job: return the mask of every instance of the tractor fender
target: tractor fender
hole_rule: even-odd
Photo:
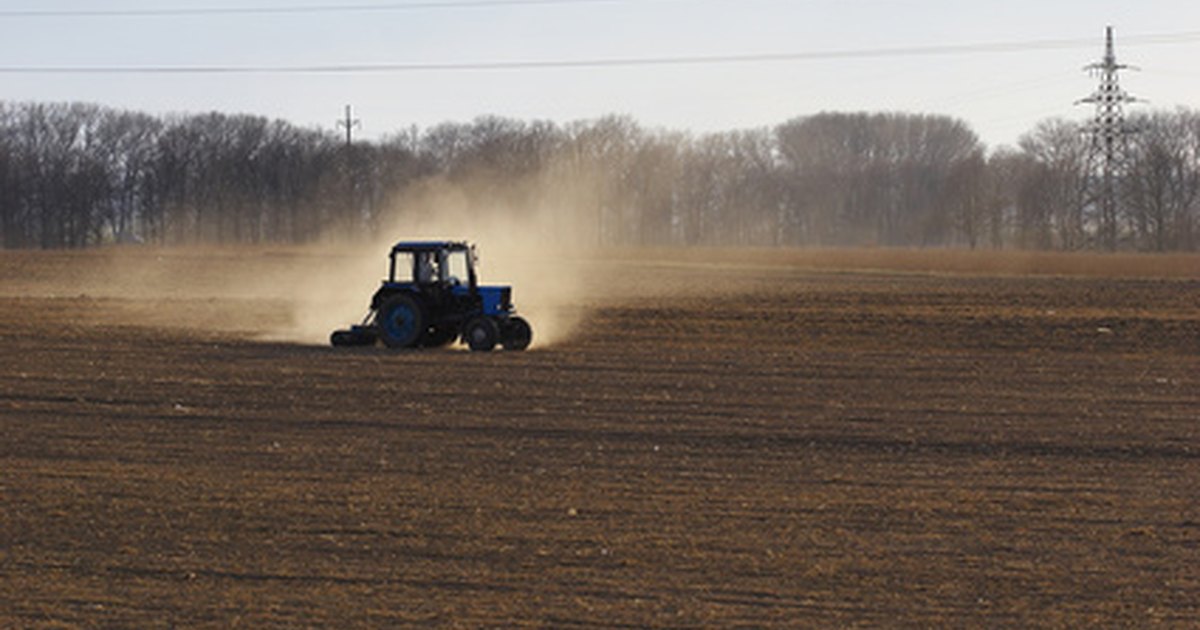
[[[375,293],[371,299],[370,307],[372,311],[376,311],[391,297],[399,293],[405,292],[410,294],[420,301],[424,301],[419,293],[410,287],[385,282]]]

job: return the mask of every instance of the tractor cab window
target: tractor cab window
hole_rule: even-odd
[[[468,252],[464,250],[446,252],[443,270],[446,275],[442,279],[452,285],[467,285],[469,275],[468,258]]]
[[[471,278],[471,252],[467,250],[446,248],[447,249],[419,249],[415,251],[394,251],[393,282],[410,283],[421,285],[429,285],[438,284],[451,286],[456,285],[467,286]]]
[[[415,258],[413,253],[409,252],[394,252],[394,256],[392,272],[392,281],[402,283],[410,283],[415,281]]]
[[[439,271],[439,260],[436,252],[428,251],[420,251],[416,252],[396,252],[395,256],[393,273],[395,282],[427,284],[437,282],[440,276]]]
[[[416,252],[415,279],[418,284],[428,284],[436,282],[440,280],[440,275],[439,270],[440,262],[436,253],[431,251]]]
[[[414,259],[412,253],[408,252],[393,252],[392,270],[392,274],[391,280],[395,282],[413,282]]]

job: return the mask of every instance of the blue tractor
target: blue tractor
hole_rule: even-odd
[[[389,275],[371,299],[370,310],[362,324],[331,333],[331,343],[335,346],[353,346],[374,345],[378,340],[391,348],[414,348],[447,346],[461,339],[474,351],[490,351],[499,345],[508,350],[525,350],[531,343],[532,331],[528,322],[515,314],[509,286],[480,286],[477,281],[475,248],[468,243],[455,241],[405,241],[392,246],[389,258]]]

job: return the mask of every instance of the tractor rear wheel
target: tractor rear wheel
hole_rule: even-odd
[[[403,293],[390,298],[377,310],[376,321],[381,338],[389,348],[406,348],[416,346],[426,331],[426,316],[423,306],[417,298],[411,295]]]
[[[487,352],[493,350],[499,339],[500,333],[498,325],[489,317],[475,317],[469,321],[464,328],[464,338],[471,350]]]
[[[507,350],[512,351],[521,351],[528,348],[532,340],[532,330],[527,321],[520,317],[511,317],[504,327],[504,332],[502,342],[503,347]]]

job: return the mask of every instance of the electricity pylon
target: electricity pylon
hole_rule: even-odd
[[[1084,185],[1085,219],[1094,224],[1097,236],[1105,249],[1115,250],[1119,241],[1122,211],[1121,202],[1123,183],[1128,169],[1129,137],[1137,131],[1127,124],[1124,115],[1124,104],[1139,101],[1120,87],[1119,72],[1133,67],[1116,62],[1112,26],[1106,27],[1106,45],[1104,58],[1099,62],[1088,65],[1084,69],[1100,80],[1098,88],[1092,95],[1080,100],[1075,104],[1094,104],[1095,114],[1085,129],[1090,137]]]

